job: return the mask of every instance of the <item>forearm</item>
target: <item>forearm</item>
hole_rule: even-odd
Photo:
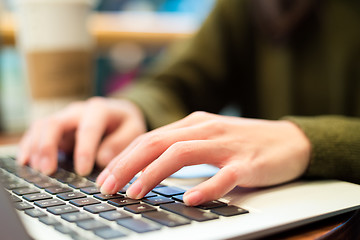
[[[319,117],[286,117],[286,119],[291,121],[298,125],[304,132],[311,142],[312,148],[310,163],[307,170],[304,175],[305,178],[334,178],[353,182],[360,183],[360,119],[340,116],[321,116]]]

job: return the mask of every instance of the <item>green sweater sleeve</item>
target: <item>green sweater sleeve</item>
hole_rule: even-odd
[[[186,46],[181,55],[177,56],[172,60],[173,64],[165,63],[167,67],[157,75],[150,78],[137,81],[136,84],[121,92],[122,96],[132,101],[140,107],[144,113],[149,125],[150,130],[179,119],[194,111],[199,110],[216,113],[227,103],[231,101],[231,97],[241,94],[234,89],[241,89],[238,87],[231,87],[231,84],[239,84],[238,82],[230,80],[235,78],[234,74],[236,71],[231,68],[244,69],[249,67],[248,59],[245,55],[250,54],[248,38],[237,36],[247,31],[251,26],[248,20],[249,11],[245,10],[247,1],[227,0],[218,1],[212,12],[197,33]],[[234,54],[234,51],[244,51],[240,54]],[[236,56],[240,61],[233,60]],[[236,39],[236,44],[230,41]],[[230,31],[230,29],[237,29],[237,31]],[[237,41],[242,38],[244,42]],[[237,34],[236,38],[231,35]],[[239,20],[243,17],[244,21]]]
[[[360,118],[355,118],[331,115],[333,116],[305,117],[286,117],[285,119],[292,121],[302,129],[311,142],[312,148],[310,163],[306,172],[304,175],[305,178],[333,178],[358,183],[360,183]]]

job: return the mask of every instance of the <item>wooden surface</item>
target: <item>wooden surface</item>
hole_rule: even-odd
[[[105,47],[121,41],[129,41],[136,42],[148,45],[161,45],[169,43],[175,40],[184,39],[190,37],[197,28],[198,24],[195,20],[188,15],[177,14],[133,13],[93,13],[89,20],[89,27],[90,31],[94,37],[97,47]],[[0,34],[2,37],[4,44],[11,45],[15,44],[17,29],[16,19],[12,13],[3,13],[0,17]]]

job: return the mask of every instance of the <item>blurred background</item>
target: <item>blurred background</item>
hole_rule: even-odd
[[[94,38],[94,86],[93,95],[100,96],[105,96],[124,87],[147,72],[159,61],[165,51],[179,42],[186,41],[199,27],[213,6],[215,0],[98,0],[94,3],[89,20],[89,29]],[[0,131],[4,133],[15,133],[24,131],[29,124],[28,113],[29,94],[26,85],[22,61],[17,42],[17,20],[15,16],[17,9],[16,0],[0,0]]]

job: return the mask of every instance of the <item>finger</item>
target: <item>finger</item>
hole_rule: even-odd
[[[24,165],[28,163],[30,159],[31,140],[31,136],[30,131],[27,131],[23,136],[19,144],[19,150],[17,156],[17,163],[21,165]]]
[[[106,174],[98,176],[102,180],[97,182],[101,185],[102,192],[108,194],[116,192],[121,187],[122,187],[136,175],[140,171],[157,158],[168,148],[173,144],[180,141],[186,141],[199,139],[203,139],[208,133],[204,131],[202,127],[190,127],[186,129],[179,129],[168,131],[161,133],[149,133],[142,136],[136,141],[138,142],[135,146],[131,146],[126,155],[119,154],[122,155],[115,158],[106,168]]]
[[[142,127],[130,120],[131,121],[125,121],[112,133],[105,137],[99,148],[96,160],[97,164],[101,167],[105,167],[112,159],[122,151],[138,136],[146,131],[145,125],[144,123]]]
[[[88,175],[92,170],[95,162],[95,158],[98,147],[102,137],[104,135],[106,128],[108,119],[108,115],[106,109],[104,108],[103,101],[98,98],[92,98],[88,103],[80,120],[77,130],[75,138],[76,142],[74,153],[74,167],[76,172],[80,175]]]
[[[189,190],[184,194],[183,199],[185,204],[190,206],[194,206],[210,201],[215,200],[223,196],[230,191],[236,186],[238,181],[241,174],[241,169],[237,166],[227,165],[219,170],[219,172],[209,179],[201,183],[193,188]]]
[[[177,142],[167,149],[160,157],[150,164],[137,180],[133,183],[127,191],[129,197],[138,199],[144,196],[152,189],[163,180],[180,169],[185,166],[201,164],[206,163],[216,165],[221,161],[225,162],[227,158],[227,154],[222,151],[219,151],[219,144],[217,141],[207,140],[194,140],[192,141]]]

